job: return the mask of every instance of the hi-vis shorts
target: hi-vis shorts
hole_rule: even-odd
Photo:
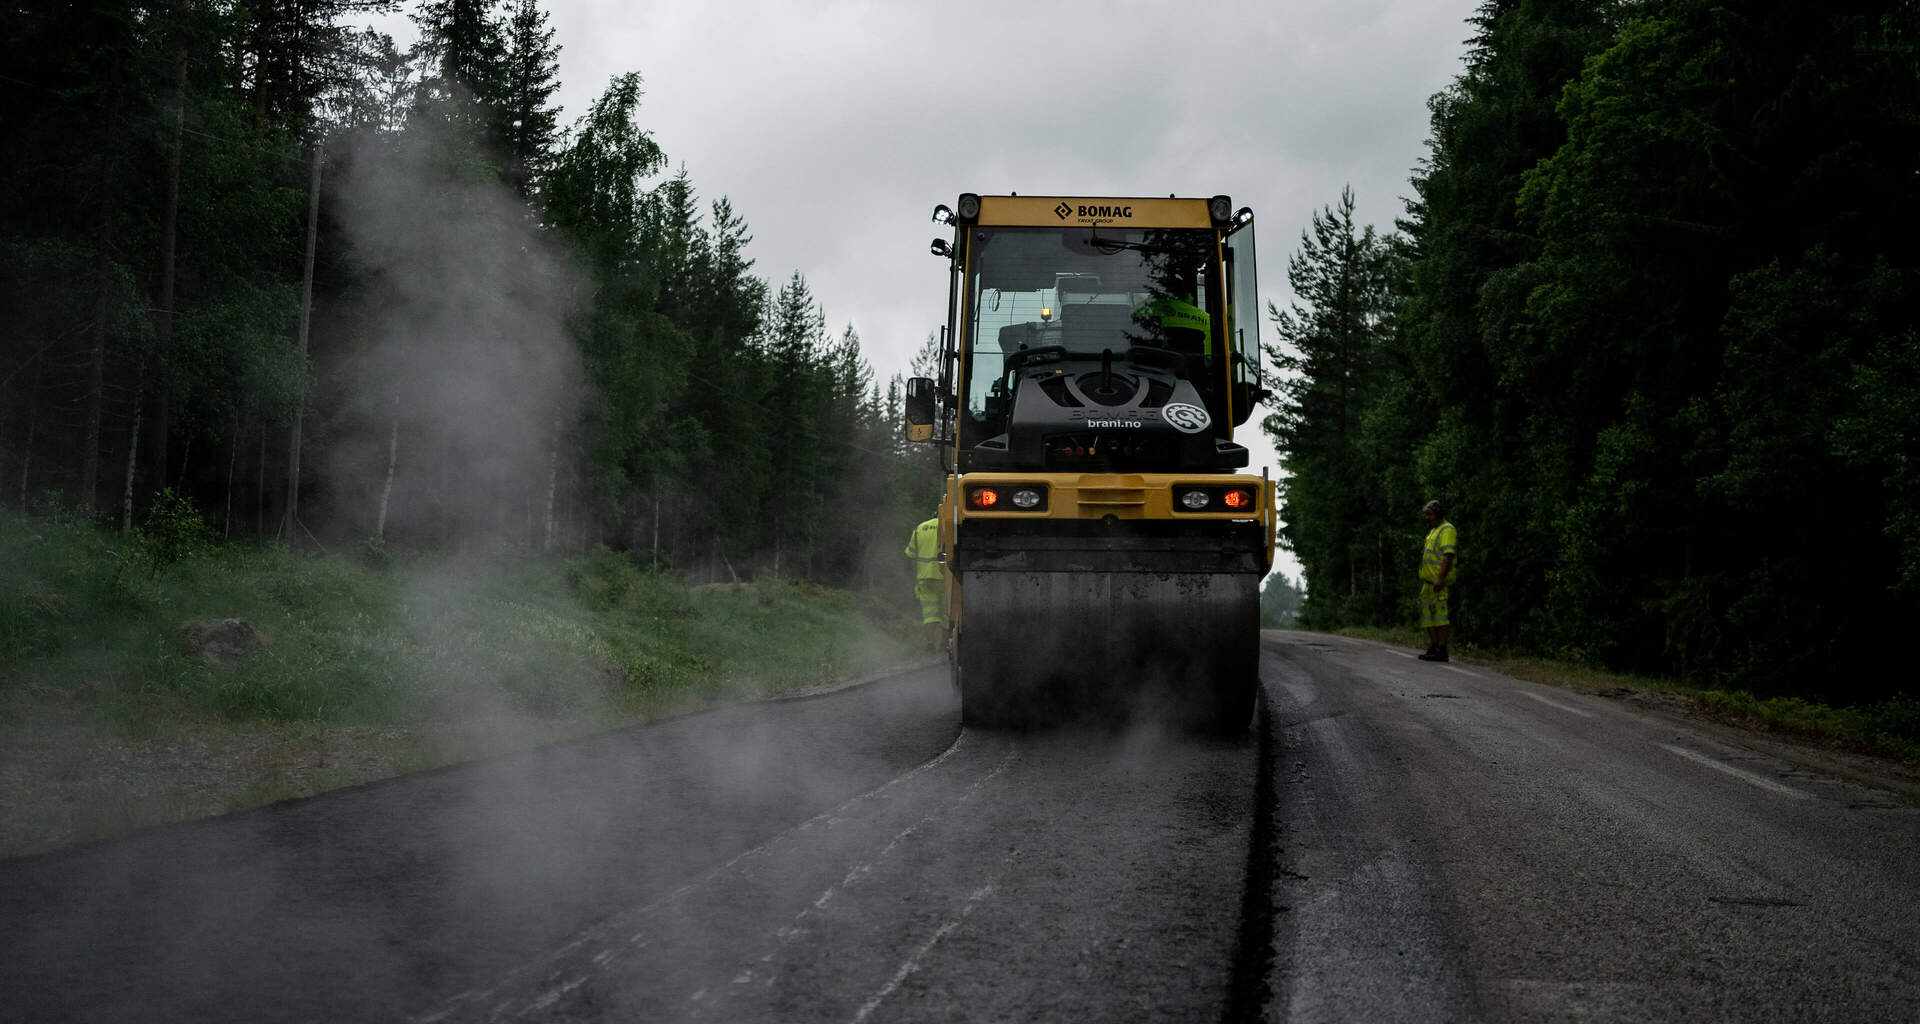
[[[1450,625],[1448,605],[1448,596],[1452,587],[1436,592],[1431,583],[1423,582],[1420,589],[1419,600],[1422,628],[1436,628]]]
[[[946,586],[946,581],[941,579],[924,579],[916,581],[915,590],[921,606],[923,617],[923,624],[945,624],[943,608]]]

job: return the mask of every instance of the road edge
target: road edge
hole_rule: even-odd
[[[1920,778],[1892,758],[1855,751],[1834,749],[1818,741],[1779,732],[1718,715],[1687,702],[1685,696],[1652,690],[1591,690],[1516,678],[1484,664],[1459,660],[1479,672],[1513,684],[1531,686],[1606,699],[1624,705],[1637,714],[1704,733],[1720,742],[1784,761],[1801,768],[1887,793],[1912,806],[1920,806]],[[1298,630],[1268,630],[1277,634],[1293,633],[1306,636],[1331,636],[1341,641],[1403,653],[1413,649],[1365,638]]]

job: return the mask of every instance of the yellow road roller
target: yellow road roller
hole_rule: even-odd
[[[965,194],[933,211],[952,236],[934,238],[931,251],[949,262],[950,294],[937,377],[912,378],[905,393],[906,437],[936,447],[948,480],[938,516],[952,627],[949,651],[967,725],[1026,726],[1085,716],[1176,722],[1227,732],[1246,728],[1257,692],[1259,583],[1273,563],[1276,494],[1268,476],[1248,474],[1248,450],[1232,438],[1261,398],[1253,214],[1228,198],[1105,198]]]

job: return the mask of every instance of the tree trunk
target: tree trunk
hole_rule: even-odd
[[[397,462],[398,415],[397,411],[390,423],[389,451],[382,489],[378,506],[374,540],[384,543],[384,529],[388,518],[391,494]]]
[[[1384,595],[1387,590],[1386,557],[1386,539],[1384,534],[1376,534],[1376,589],[1378,594]]]
[[[291,541],[298,514],[298,496],[301,466],[301,446],[307,371],[306,360],[309,348],[309,335],[320,196],[321,172],[324,150],[322,144],[316,143],[312,159],[307,232],[304,265],[301,311],[298,329],[298,346],[301,357],[300,379],[290,434],[287,501],[279,533]]]
[[[132,530],[134,486],[145,392],[145,371],[143,367],[133,403],[133,418],[128,440],[125,479],[123,490],[121,531],[124,536]]]
[[[90,329],[91,338],[82,458],[81,508],[83,516],[91,521],[97,509],[107,336],[111,311],[112,267],[110,252],[113,237],[115,160],[113,155],[116,139],[118,98],[117,93],[105,121],[100,152],[101,165],[99,219],[96,238],[94,314]]]
[[[36,356],[34,362],[35,371],[32,387],[27,400],[27,413],[26,436],[22,452],[19,487],[20,509],[23,513],[28,511],[30,472],[37,430],[41,383],[44,364],[42,356]]]
[[[234,409],[233,427],[230,433],[230,457],[225,492],[225,507],[223,515],[223,537],[231,538],[233,510],[233,496],[238,454],[243,443],[241,428],[241,408],[237,402]]]
[[[557,497],[557,476],[559,431],[556,425],[549,451],[549,472],[546,497],[541,550],[550,552],[553,548],[555,537],[555,509]]]
[[[174,91],[170,145],[168,151],[166,197],[162,213],[159,296],[155,313],[159,368],[155,424],[155,463],[160,475],[156,486],[167,487],[168,450],[170,430],[170,362],[174,328],[177,232],[184,133],[184,107],[188,65],[184,37],[185,7],[182,0],[173,2],[175,42],[172,50]]]
[[[266,459],[268,440],[268,426],[264,419],[261,423],[260,440],[258,452],[258,472],[256,478],[256,538],[265,539],[264,521],[266,484]]]

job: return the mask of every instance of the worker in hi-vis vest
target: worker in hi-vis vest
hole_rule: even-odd
[[[1428,650],[1419,656],[1420,660],[1449,662],[1448,642],[1450,637],[1449,594],[1457,560],[1457,530],[1447,519],[1445,507],[1436,499],[1423,505],[1422,515],[1430,530],[1424,542],[1419,577],[1421,584],[1419,599],[1422,626],[1426,629],[1430,642]]]
[[[1170,346],[1179,351],[1196,351],[1207,356],[1212,355],[1211,319],[1208,313],[1192,302],[1168,296],[1155,299],[1136,307],[1134,314],[1137,320],[1157,325]]]
[[[925,648],[929,651],[939,651],[945,633],[946,619],[943,608],[946,589],[945,571],[939,557],[939,522],[937,516],[920,523],[910,536],[904,553],[915,565],[916,576],[915,589],[922,610]]]

